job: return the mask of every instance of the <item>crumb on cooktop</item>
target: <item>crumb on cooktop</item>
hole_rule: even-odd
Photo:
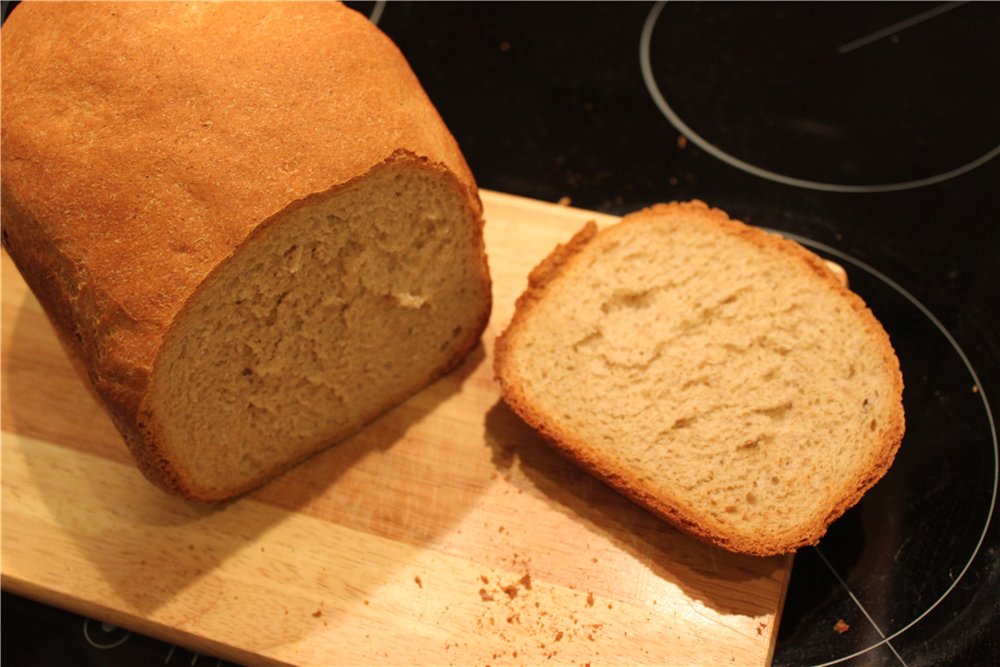
[[[850,629],[850,625],[846,623],[843,619],[839,619],[833,627],[833,628],[837,633],[842,634],[846,632]]]

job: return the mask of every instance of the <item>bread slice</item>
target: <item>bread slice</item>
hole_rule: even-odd
[[[2,31],[2,209],[4,245],[107,408],[147,477],[171,492],[211,502],[241,494],[346,435],[454,367],[477,342],[490,313],[490,282],[482,235],[482,209],[474,179],[449,132],[397,48],[363,16],[337,3],[24,3],[13,11]]]
[[[729,219],[725,214],[696,201],[653,206],[600,231],[591,223],[534,269],[510,324],[496,344],[495,369],[509,407],[575,461],[677,527],[733,551],[761,555],[785,553],[818,541],[829,526],[889,469],[903,435],[902,376],[887,334],[859,297],[845,288],[819,258],[792,242]]]

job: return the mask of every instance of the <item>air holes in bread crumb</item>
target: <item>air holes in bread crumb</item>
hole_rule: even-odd
[[[786,401],[786,402],[776,406],[764,408],[758,408],[752,411],[755,413],[763,415],[772,419],[775,420],[782,418],[792,409],[792,401]]]
[[[675,420],[670,429],[681,429],[690,427],[695,421],[696,417],[692,416],[687,417],[682,417]]]
[[[602,303],[601,308],[606,315],[622,309],[637,310],[647,308],[652,305],[654,299],[655,289],[651,288],[638,291],[619,289],[613,293],[610,300]]]
[[[301,246],[297,244],[293,245],[284,252],[284,257],[286,261],[286,268],[288,272],[293,274],[297,272],[301,266],[301,263],[303,251]]]

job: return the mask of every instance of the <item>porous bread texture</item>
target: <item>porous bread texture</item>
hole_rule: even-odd
[[[732,551],[758,555],[785,553],[818,541],[832,522],[851,506],[889,469],[903,435],[902,378],[888,335],[859,297],[842,286],[820,259],[797,244],[729,219],[725,214],[698,201],[653,206],[599,232],[592,222],[533,271],[510,324],[496,344],[495,368],[506,402],[525,420],[585,468],[678,527]]]
[[[490,279],[482,236],[482,207],[473,177],[454,139],[397,47],[364,16],[338,3],[57,3],[25,2],[14,9],[2,28],[0,191],[4,245],[147,476],[168,491],[207,502],[240,494],[353,430],[453,366],[475,345],[490,312]]]
[[[149,408],[153,441],[163,443],[161,469],[171,471],[172,482],[188,495],[207,500],[221,499],[249,489],[327,445],[341,439],[456,365],[478,340],[489,313],[489,284],[483,281],[476,214],[455,191],[454,183],[435,169],[405,160],[393,162],[334,192],[304,204],[274,220],[213,274],[188,304],[168,335],[153,372]]]

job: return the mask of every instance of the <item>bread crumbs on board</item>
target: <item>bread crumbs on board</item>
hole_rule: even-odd
[[[490,546],[489,558],[481,564],[484,569],[471,573],[465,582],[453,581],[452,586],[460,586],[467,591],[466,604],[460,605],[473,613],[468,619],[470,632],[462,637],[451,635],[446,647],[449,655],[445,663],[453,665],[476,664],[551,664],[584,665],[586,660],[601,659],[603,645],[625,642],[636,646],[631,650],[652,659],[650,649],[637,645],[631,626],[627,632],[624,626],[634,621],[642,623],[635,610],[618,612],[623,606],[616,600],[599,600],[596,593],[564,581],[562,585],[549,585],[546,577],[536,579],[531,555],[525,551],[521,537],[510,521],[485,521],[475,523],[475,530]],[[600,561],[591,545],[585,545],[581,565],[585,571]],[[506,485],[512,474],[502,475],[497,480]],[[654,621],[660,614],[649,614],[645,620]]]
[[[525,571],[523,575],[508,583],[503,576],[480,574],[476,584],[487,584],[478,588],[478,597],[483,604],[476,626],[479,631],[500,640],[509,649],[492,653],[492,661],[523,660],[530,664],[534,661],[551,661],[560,653],[552,646],[557,643],[568,644],[576,641],[595,642],[605,626],[597,621],[600,612],[595,608],[593,593],[573,592],[579,606],[567,608],[565,603],[548,590],[535,587],[530,573]],[[519,562],[526,568],[527,564],[515,555],[514,562]]]

